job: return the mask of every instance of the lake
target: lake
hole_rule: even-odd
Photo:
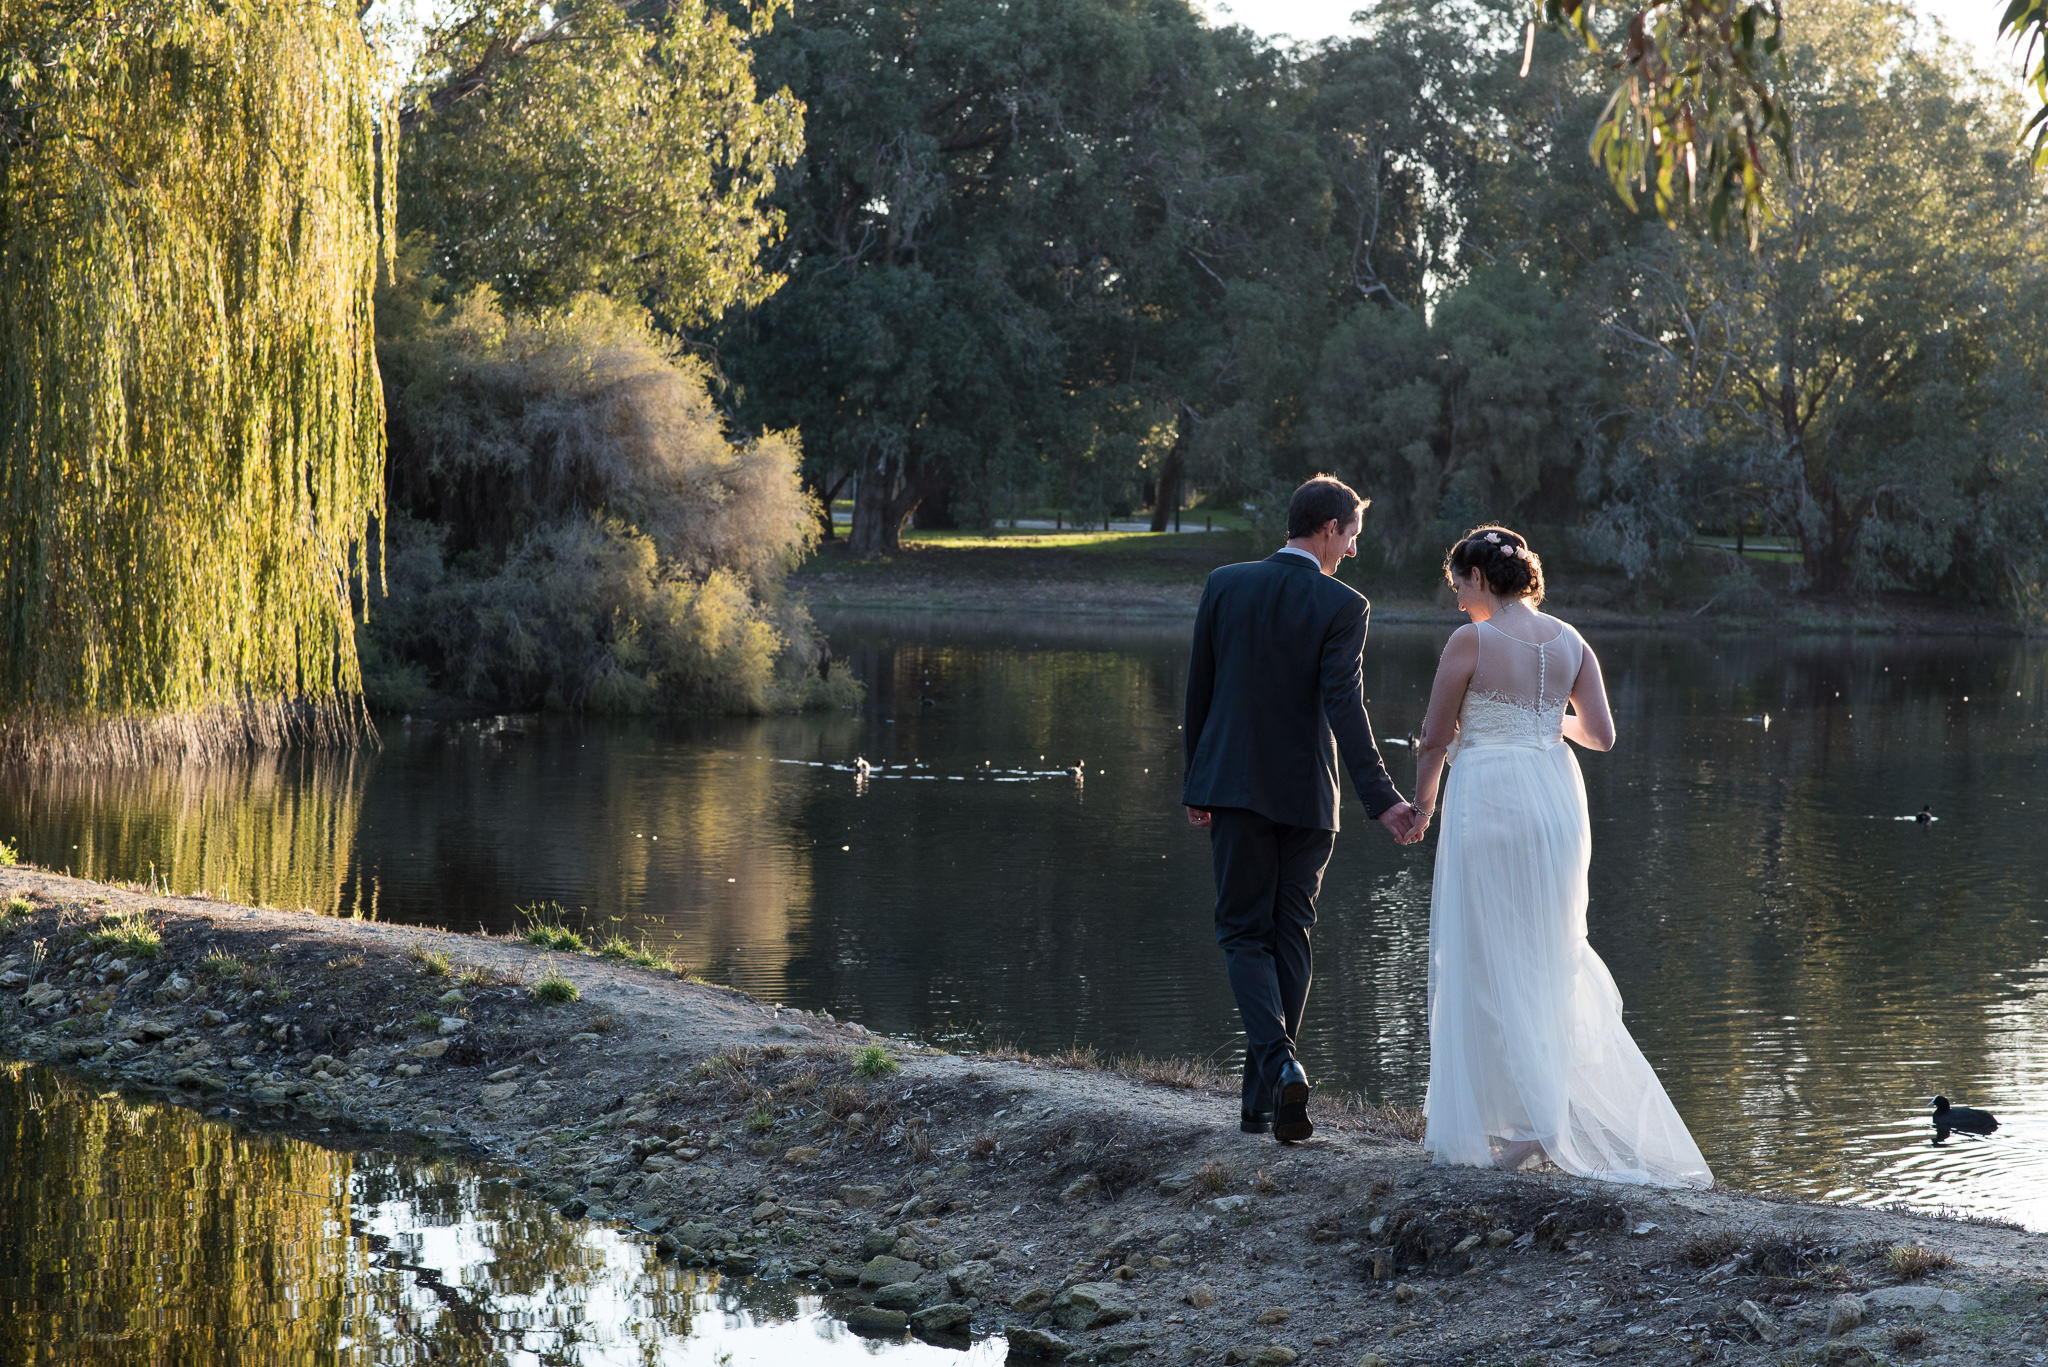
[[[457,929],[515,927],[520,908],[551,901],[590,929],[646,936],[717,982],[966,1049],[988,1042],[1234,1060],[1238,1025],[1210,929],[1208,848],[1179,810],[1182,624],[952,616],[827,619],[839,662],[869,685],[859,709],[793,717],[681,722],[523,718],[460,723],[385,722],[382,750],[349,758],[288,756],[218,769],[103,772],[0,780],[0,833],[32,861],[84,875]],[[1630,1025],[1724,1183],[1829,1199],[1957,1210],[2048,1228],[2048,848],[2040,807],[2048,649],[2015,640],[1592,632],[1613,691],[1620,745],[1583,759],[1595,832],[1590,935],[1621,987]],[[1351,799],[1325,887],[1304,1059],[1317,1080],[1412,1105],[1426,1080],[1425,964],[1432,844],[1396,849]],[[1443,627],[1377,627],[1368,646],[1367,685],[1377,731],[1397,740],[1418,726]],[[1935,1143],[1925,1115],[1936,1091],[2001,1115],[1998,1135]],[[1412,788],[1411,753],[1388,745],[1397,782]]]

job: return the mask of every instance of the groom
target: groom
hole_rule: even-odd
[[[1374,744],[1362,694],[1362,656],[1369,605],[1364,597],[1332,577],[1343,559],[1354,556],[1366,501],[1337,479],[1319,475],[1291,496],[1285,547],[1264,560],[1226,566],[1209,575],[1195,624],[1186,701],[1184,802],[1191,824],[1211,832],[1216,889],[1215,926],[1246,1033],[1240,1129],[1295,1143],[1311,1137],[1308,1077],[1294,1055],[1311,976],[1310,937],[1316,898],[1338,826],[1340,761],[1370,815],[1404,845],[1420,837],[1418,814],[1395,790]]]

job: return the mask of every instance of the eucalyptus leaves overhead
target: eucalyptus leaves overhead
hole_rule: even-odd
[[[346,734],[362,724],[349,583],[383,499],[384,410],[373,346],[371,300],[391,202],[378,149],[377,60],[356,29],[354,10],[321,3],[66,0],[0,9],[0,556],[0,755],[212,750],[300,733]]]

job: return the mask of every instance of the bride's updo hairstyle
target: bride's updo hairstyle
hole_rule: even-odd
[[[1545,590],[1542,563],[1521,535],[1504,527],[1488,525],[1475,528],[1449,550],[1444,563],[1447,579],[1466,574],[1476,569],[1482,573],[1490,590],[1500,598],[1525,600],[1532,608],[1541,603]]]

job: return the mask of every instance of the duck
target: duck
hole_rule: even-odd
[[[1999,1121],[1990,1112],[1970,1107],[1953,1106],[1945,1096],[1938,1095],[1933,1098],[1932,1123],[1936,1129],[1945,1132],[1951,1130],[1987,1135],[1998,1129]]]
[[[1929,824],[1940,819],[1931,812],[1931,804],[1923,804],[1922,809],[1912,818],[1919,824]]]
[[[1083,781],[1084,777],[1085,761],[1078,761],[1073,765],[1064,767],[1062,772],[1077,782]]]
[[[872,772],[873,766],[863,757],[856,757],[853,766],[855,772],[862,777],[866,777]]]

